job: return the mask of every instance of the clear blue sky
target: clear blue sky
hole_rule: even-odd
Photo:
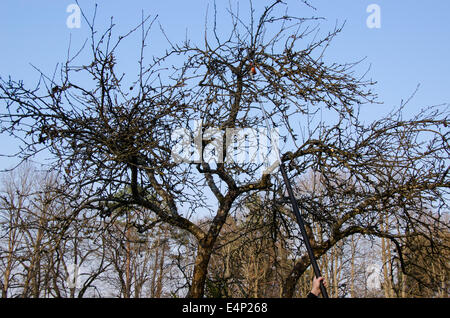
[[[423,106],[450,103],[450,0],[425,1],[421,0],[310,0],[318,11],[312,11],[295,0],[288,0],[290,14],[309,16],[313,15],[325,17],[321,27],[324,32],[333,28],[336,22],[346,22],[343,33],[335,40],[327,55],[328,61],[349,62],[366,57],[365,66],[371,65],[370,78],[377,81],[376,91],[384,105],[367,108],[365,116],[369,118],[388,111],[405,99],[421,84],[421,88],[407,111],[414,113]],[[0,5],[0,75],[4,78],[11,74],[14,79],[23,79],[26,84],[34,84],[38,77],[30,62],[49,74],[53,73],[56,63],[65,60],[70,34],[74,48],[88,37],[88,26],[82,20],[80,29],[69,29],[66,25],[66,19],[70,14],[66,12],[67,6],[75,2],[70,0],[1,0]],[[114,1],[98,0],[97,24],[101,30],[113,15],[119,31],[124,32],[139,23],[142,9],[146,14],[159,15],[159,20],[173,41],[182,40],[187,32],[189,38],[202,40],[207,4],[212,10],[212,1],[200,0],[182,1],[178,0],[150,1]],[[365,11],[369,4],[378,4],[381,9],[381,29],[369,29],[365,23],[369,14]],[[123,69],[134,69],[138,52],[138,41],[128,41],[123,48],[131,58],[119,61]],[[150,38],[149,55],[166,47],[157,24]],[[1,154],[14,148],[14,143],[5,136],[0,136]],[[91,17],[94,1],[79,0],[81,7]],[[13,165],[12,159],[0,158],[0,169]],[[254,7],[260,8],[269,1],[254,0]],[[248,1],[240,0],[241,13],[245,11]],[[228,5],[228,1],[216,0],[219,8]],[[233,6],[238,2],[231,0]]]

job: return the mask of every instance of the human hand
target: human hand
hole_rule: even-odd
[[[320,282],[323,282],[324,286],[327,287],[327,283],[324,277],[317,277],[319,278],[314,277],[312,285],[311,293],[317,296],[321,293],[320,286]]]

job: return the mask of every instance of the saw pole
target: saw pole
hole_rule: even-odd
[[[316,277],[317,278],[322,276],[312,249],[306,230],[304,221],[300,213],[297,201],[294,195],[291,184],[286,171],[280,155],[279,150],[272,137],[270,138],[273,149],[276,154],[277,160],[276,164],[271,166],[269,174],[278,166],[279,166],[287,189],[292,206],[295,217],[300,229],[308,254],[308,255]],[[261,102],[259,102],[260,109],[261,109],[266,126],[268,131],[270,127],[267,114]],[[323,298],[329,298],[325,287],[322,281],[320,283],[320,288]]]
[[[284,165],[280,159],[279,165],[290,199],[295,216],[298,224],[309,256],[312,267],[313,267],[314,273],[317,278],[322,276],[315,257],[313,252],[311,246],[306,230],[305,226],[304,221],[300,213],[297,201],[294,195],[291,184],[286,172]],[[320,289],[323,297],[328,299],[328,295],[325,287],[322,281],[320,283]]]

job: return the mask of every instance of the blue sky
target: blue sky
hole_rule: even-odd
[[[334,41],[327,55],[328,61],[351,62],[366,57],[363,66],[371,66],[369,77],[378,82],[375,89],[384,104],[366,107],[363,115],[370,119],[389,111],[403,99],[407,99],[419,83],[420,89],[406,111],[414,114],[422,107],[450,102],[450,0],[425,1],[421,0],[329,0],[325,1],[311,0],[317,11],[313,11],[295,0],[288,0],[290,14],[304,16],[320,16],[326,18],[321,24],[321,30],[325,32],[332,29],[336,23],[347,22],[343,31]],[[0,38],[2,42],[0,53],[0,76],[4,78],[10,75],[15,79],[23,79],[26,84],[34,85],[39,76],[29,63],[38,67],[47,74],[52,74],[57,62],[63,62],[66,56],[70,35],[74,49],[85,41],[89,31],[86,23],[82,20],[80,29],[69,29],[66,25],[66,20],[70,14],[65,10],[75,0],[41,0],[37,1],[21,0],[1,0],[0,5]],[[103,29],[113,15],[120,34],[139,23],[142,9],[145,14],[157,15],[167,34],[172,41],[182,40],[187,32],[190,38],[201,41],[205,22],[205,14],[208,4],[211,13],[213,2],[204,0],[178,1],[173,0],[157,1],[113,1],[99,0],[97,19],[99,29]],[[132,70],[136,65],[136,57],[138,53],[138,42],[132,40],[125,43],[124,50],[131,58],[119,61],[122,68]],[[381,10],[381,29],[369,29],[365,23],[369,14],[365,11],[369,4],[378,4]],[[167,47],[157,25],[150,36],[149,55]],[[0,153],[11,152],[16,144],[6,136],[0,136]],[[79,0],[79,4],[88,15],[92,15],[94,1]],[[12,166],[14,159],[0,158],[0,169]],[[254,0],[254,8],[261,8],[268,1]],[[244,13],[249,1],[239,1],[240,10]],[[228,5],[228,1],[216,0],[219,8]],[[237,0],[229,0],[236,7]]]

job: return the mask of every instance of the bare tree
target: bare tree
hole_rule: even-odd
[[[188,296],[203,297],[210,262],[220,233],[228,217],[241,198],[260,192],[274,191],[280,200],[285,199],[281,184],[269,174],[258,175],[262,164],[236,162],[230,154],[225,133],[228,129],[261,127],[260,104],[266,108],[269,123],[282,126],[281,139],[290,138],[296,147],[282,156],[283,163],[289,163],[293,179],[312,170],[319,175],[323,191],[304,192],[299,199],[307,222],[321,222],[322,240],[312,242],[316,255],[320,257],[343,239],[355,234],[376,235],[391,240],[402,258],[401,234],[382,230],[378,224],[380,207],[410,229],[416,228],[424,206],[438,206],[438,214],[447,208],[445,197],[449,184],[445,162],[448,158],[448,111],[441,107],[426,110],[410,120],[404,120],[400,111],[365,126],[358,119],[361,104],[374,102],[375,97],[370,88],[373,83],[353,73],[357,63],[325,63],[324,55],[330,42],[342,29],[338,28],[321,38],[315,38],[317,18],[303,18],[290,15],[285,4],[278,0],[257,11],[251,3],[250,15],[244,21],[237,10],[230,8],[229,36],[221,36],[218,31],[215,10],[212,27],[206,29],[203,45],[192,44],[188,39],[179,45],[169,42],[167,53],[148,62],[144,56],[148,36],[154,21],[149,16],[127,34],[114,37],[114,23],[102,34],[96,32],[93,21],[85,20],[91,31],[89,61],[78,61],[82,55],[69,56],[61,68],[59,79],[42,74],[36,87],[28,88],[20,81],[0,79],[0,100],[5,104],[0,116],[1,130],[18,138],[23,146],[19,155],[25,159],[45,150],[55,159],[53,167],[66,175],[65,183],[69,192],[83,198],[81,206],[108,214],[121,209],[139,207],[153,212],[156,220],[187,232],[197,241],[196,254]],[[173,133],[178,126],[184,128],[188,135],[201,140],[202,150],[213,142],[204,133],[213,128],[224,134],[216,150],[224,156],[223,160],[181,163],[174,159],[173,149],[179,144]],[[135,79],[129,80],[126,74],[119,74],[116,66],[121,57],[117,49],[133,31],[141,33],[139,71]],[[283,284],[283,296],[292,297],[298,281],[309,265],[307,254],[301,254]],[[196,211],[208,211],[212,217],[202,227],[192,221]],[[319,110],[336,119],[334,123],[317,120]],[[298,123],[306,123],[301,139],[296,132]],[[195,119],[203,121],[200,133],[192,123]],[[213,193],[215,204],[208,204],[208,193]],[[184,63],[178,65],[175,56],[184,56]],[[429,233],[426,238],[434,242],[435,237]]]
[[[101,256],[103,246],[96,245],[92,232],[98,230],[96,211],[75,211],[70,208],[64,188],[59,185],[57,177],[50,173],[39,171],[28,163],[4,176],[1,210],[2,219],[7,220],[3,225],[1,246],[2,250],[3,297],[82,297],[88,288],[93,287],[92,282],[104,271],[107,266]],[[89,263],[91,270],[79,274],[83,281],[79,288],[75,281],[81,279],[73,273],[81,266]]]
[[[1,236],[2,248],[1,252],[2,292],[2,298],[7,298],[11,287],[16,288],[19,282],[16,278],[18,274],[15,270],[20,262],[19,256],[22,252],[23,233],[20,229],[23,222],[22,217],[26,213],[27,197],[32,194],[33,188],[30,182],[31,176],[31,167],[22,166],[20,171],[10,172],[8,178],[3,176],[2,184],[1,209],[1,223],[2,227]],[[19,180],[17,174],[21,175]]]

